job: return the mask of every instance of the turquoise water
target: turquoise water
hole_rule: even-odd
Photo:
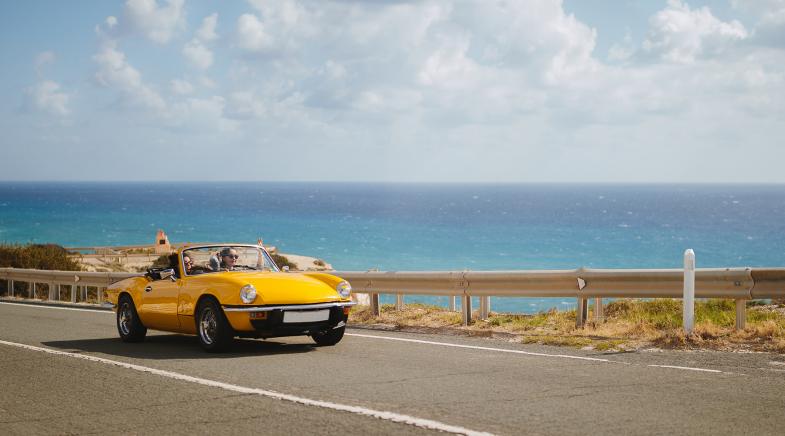
[[[173,242],[223,241],[255,242],[258,237],[284,251],[323,258],[339,270],[454,270],[569,269],[582,266],[600,268],[680,268],[685,248],[696,250],[698,267],[753,266],[785,266],[785,185],[559,185],[271,183],[30,183],[4,182],[0,184],[0,240],[8,242],[54,242],[65,246],[151,244],[158,228],[164,229]],[[529,312],[555,307],[569,307],[574,302],[549,299],[494,299],[493,310]],[[430,297],[412,297],[410,301],[447,302]]]

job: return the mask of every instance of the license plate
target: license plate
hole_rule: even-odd
[[[312,311],[284,311],[283,322],[286,323],[297,323],[310,322],[325,321],[329,319],[329,308],[324,310]]]

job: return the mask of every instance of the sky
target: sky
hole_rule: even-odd
[[[0,2],[0,180],[257,181],[704,183],[785,183],[785,0],[645,1],[610,0],[300,1],[81,0],[72,2],[52,1]]]

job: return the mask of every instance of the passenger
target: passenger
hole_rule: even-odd
[[[192,274],[193,261],[191,259],[189,255],[190,254],[184,254],[183,257],[183,262],[185,269],[185,274],[187,275]]]
[[[220,252],[220,257],[221,261],[220,268],[226,270],[231,271],[234,270],[236,262],[239,257],[237,253],[236,249],[229,247],[224,247]]]

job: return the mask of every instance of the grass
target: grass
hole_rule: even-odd
[[[735,303],[731,300],[697,300],[695,305],[696,323],[693,334],[685,335],[682,328],[682,300],[668,299],[639,300],[623,299],[610,302],[604,308],[605,318],[601,321],[589,321],[584,328],[575,328],[576,311],[552,311],[528,315],[491,313],[487,320],[478,320],[469,326],[461,326],[461,314],[439,307],[409,303],[402,311],[396,311],[394,305],[382,305],[380,317],[374,317],[368,307],[356,306],[350,316],[350,323],[357,325],[381,324],[401,329],[423,328],[452,330],[470,335],[512,335],[522,342],[577,347],[589,347],[601,351],[635,349],[647,347],[690,349],[745,350],[785,353],[785,306],[748,304],[746,329],[735,331]]]

